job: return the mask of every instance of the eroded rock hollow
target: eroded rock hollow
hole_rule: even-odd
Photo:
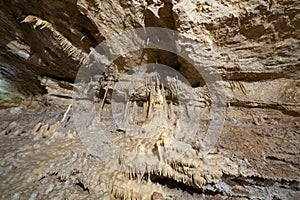
[[[295,0],[274,1],[270,0],[237,1],[233,0],[216,1],[200,0],[29,0],[1,0],[0,5],[0,139],[1,199],[149,199],[153,200],[172,199],[300,199],[299,185],[300,181],[300,81],[300,3]]]

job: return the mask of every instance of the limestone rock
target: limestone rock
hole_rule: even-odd
[[[221,1],[193,0],[118,0],[71,0],[13,1],[0,1],[0,137],[1,199],[207,199],[299,199],[300,167],[300,123],[299,65],[300,57],[300,6],[298,0],[275,1],[251,0],[225,0]],[[92,59],[104,63],[117,53],[111,50],[97,49],[97,45],[126,30],[147,27],[160,27],[174,30],[186,37],[168,45],[178,52],[185,52],[199,64],[200,69],[179,55],[157,49],[146,48],[152,38],[145,39],[145,48],[121,55],[107,68],[87,80],[74,83],[79,69],[87,61],[89,53],[97,51],[103,53]],[[174,84],[178,77],[174,76],[169,85],[154,78],[145,77],[134,79],[137,67],[147,63],[165,64],[185,78],[190,86],[181,83]],[[85,137],[92,143],[100,132],[109,137],[111,144],[103,139],[101,144],[109,149],[100,148],[101,157],[89,150],[83,141]],[[214,102],[219,98],[211,93],[223,91],[224,119],[218,115],[209,115],[214,109]],[[205,140],[205,134],[224,122],[224,127],[216,137]],[[96,113],[76,116],[76,102],[83,111],[96,111]],[[116,42],[110,47],[118,47],[120,53],[128,51],[126,45]],[[215,141],[214,148],[204,152],[206,141]],[[112,118],[111,111],[114,107],[116,112],[124,109],[124,113]],[[76,99],[77,90],[84,91],[86,98]],[[123,40],[138,45],[138,40],[132,41],[133,34]],[[212,91],[208,84],[215,81],[217,87]],[[217,125],[209,129],[211,120]],[[216,81],[208,77],[222,77]],[[82,124],[76,121],[78,117],[82,119]],[[99,143],[93,143],[96,151]],[[178,90],[184,91],[179,95]]]

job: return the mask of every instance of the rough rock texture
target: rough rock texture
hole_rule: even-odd
[[[1,168],[1,199],[210,199],[300,199],[299,187],[300,163],[300,123],[300,69],[300,4],[297,0],[273,1],[254,0],[246,1],[147,0],[91,0],[36,1],[28,0],[9,1],[3,0],[0,4],[0,84],[1,116],[0,120]],[[150,26],[168,28],[178,31],[195,43],[178,42],[178,48],[188,49],[191,57],[200,56],[194,44],[200,44],[206,57],[197,61],[221,76],[220,87],[224,90],[227,109],[224,128],[213,151],[201,155],[201,140],[176,137],[178,131],[172,120],[181,122],[177,115],[169,111],[176,111],[176,99],[161,86],[154,89],[136,89],[129,106],[133,114],[142,109],[143,117],[150,119],[144,130],[151,132],[152,138],[138,139],[128,130],[111,130],[118,139],[115,143],[131,152],[148,152],[149,162],[137,157],[132,160],[125,157],[111,159],[117,163],[103,163],[102,158],[89,152],[78,136],[83,134],[74,127],[71,107],[75,77],[80,65],[86,57],[99,43],[128,28],[137,28]],[[114,63],[119,74],[124,74],[142,63],[153,62],[165,64],[180,72],[189,82],[200,100],[201,120],[199,132],[203,131],[210,120],[208,113],[211,101],[205,80],[192,65],[182,58],[171,53],[157,50],[145,49],[121,56]],[[104,114],[111,104],[110,100],[111,80],[104,76],[98,85],[97,104],[100,113]],[[159,117],[147,116],[151,109],[164,113],[168,110],[168,114]],[[140,123],[142,116],[128,123]],[[127,170],[120,170],[114,165],[119,165]],[[162,92],[162,97],[157,100],[153,96],[159,97]],[[153,122],[161,124],[154,127]],[[145,96],[142,91],[148,91]],[[18,107],[6,108],[13,105]],[[151,166],[145,168],[137,166]]]

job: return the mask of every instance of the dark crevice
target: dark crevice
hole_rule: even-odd
[[[284,160],[286,159],[276,157],[274,156],[266,156],[265,159],[270,162],[274,162],[288,164],[296,166],[298,166],[298,163],[294,161]],[[292,155],[294,155],[293,153]]]
[[[269,104],[254,102],[230,102],[230,106],[240,107],[249,108],[255,108],[272,109],[281,111],[284,114],[289,115],[295,117],[299,117],[300,115],[300,113],[297,111],[288,110],[281,105],[277,104]]]
[[[61,176],[58,176],[57,179],[59,182],[66,182],[66,179]]]
[[[46,176],[42,176],[38,181],[41,181],[46,178]]]
[[[283,159],[281,159],[274,156],[268,156],[267,155],[266,160],[274,161],[278,161],[287,162]]]
[[[49,177],[53,177],[60,182],[66,182],[66,181],[65,177],[60,176],[59,177],[58,172],[54,172],[50,173],[47,173],[47,175],[43,176],[38,180],[41,181],[46,178]]]
[[[259,72],[244,72],[233,70],[232,71],[222,75],[223,80],[237,81],[252,82],[265,81],[278,79],[283,78],[290,78],[290,76],[286,74],[282,73],[277,73]],[[225,69],[227,70],[225,71],[231,71],[229,70]]]
[[[74,89],[73,85],[69,84],[69,82],[61,81],[57,84],[59,84],[59,86],[65,89],[72,90]]]
[[[224,195],[222,191],[215,191],[200,189],[191,186],[185,185],[187,184],[182,183],[170,178],[158,176],[151,173],[150,178],[153,183],[158,183],[171,189],[177,189],[188,193],[192,195],[195,194],[202,194],[214,196],[215,195]]]
[[[280,186],[278,187],[287,188],[288,188],[294,191],[300,191],[299,182],[295,180],[283,180],[285,179],[278,180],[265,178],[256,176],[242,177],[237,177],[225,174],[224,176],[223,174],[222,180],[225,182],[231,182],[231,184],[230,184],[231,186],[233,181],[236,184],[234,185],[249,186],[260,186],[264,187],[269,186],[273,186],[277,184]]]
[[[75,185],[79,186],[83,191],[88,191],[86,192],[90,193],[89,188],[84,185],[81,181],[78,181]]]
[[[75,76],[73,80],[73,78],[61,77],[60,77],[53,75],[48,75],[50,74],[46,75],[43,76],[46,76],[51,79],[53,79],[60,82],[61,81],[73,84],[75,80]]]
[[[54,96],[60,98],[68,99],[72,99],[73,98],[69,96],[59,95],[55,95],[53,94],[50,96]]]

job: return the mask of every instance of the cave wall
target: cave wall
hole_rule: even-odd
[[[279,82],[283,88],[277,93],[279,97],[272,100],[273,107],[283,107],[288,110],[289,105],[281,105],[289,102],[295,111],[290,111],[299,113],[299,106],[295,105],[298,98],[299,56],[299,6],[297,1],[290,1],[278,2],[272,5],[266,1],[225,1],[221,2],[215,1],[88,1],[42,1],[38,4],[34,1],[1,1],[1,58],[2,74],[23,93],[46,93],[45,88],[41,86],[37,76],[45,76],[59,80],[74,82],[80,63],[92,49],[107,38],[126,29],[151,26],[168,28],[178,31],[200,44],[207,50],[212,51],[211,55],[217,58],[214,64],[217,68],[216,72],[223,76],[225,88],[236,88],[228,83],[245,85],[245,91],[255,89],[259,83],[262,89]],[[195,86],[205,84],[198,72],[184,60],[176,55],[166,52],[157,52],[157,50],[144,50],[133,55],[121,56],[118,62],[121,68],[130,68],[145,62],[157,62],[168,65],[178,70]],[[239,101],[238,105],[245,104],[249,106],[254,101],[262,106],[269,103],[263,101],[269,90],[266,89],[264,94],[258,94],[262,99],[256,99],[251,95],[247,95],[247,99],[240,99],[229,90],[228,97],[233,103]],[[19,71],[12,74],[6,71]],[[144,61],[139,58],[145,56]]]
[[[93,48],[113,35],[129,28],[138,28],[151,26],[168,28],[178,31],[201,46],[214,60],[210,60],[209,67],[213,67],[215,73],[222,77],[220,84],[226,95],[227,110],[225,127],[216,146],[218,152],[239,165],[246,164],[249,170],[236,177],[226,176],[221,178],[232,187],[234,197],[262,197],[268,193],[274,193],[273,198],[297,199],[299,195],[300,160],[299,139],[300,95],[299,71],[300,55],[300,6],[298,0],[274,1],[255,0],[251,1],[229,0],[225,1],[185,0],[103,0],[43,0],[38,2],[33,0],[2,0],[0,4],[0,65],[1,81],[8,89],[0,91],[5,97],[0,102],[3,106],[20,104],[23,99],[30,99],[34,96],[52,94],[48,104],[71,104],[72,86],[81,63]],[[203,77],[187,61],[176,55],[155,50],[142,50],[119,58],[115,64],[122,70],[127,70],[145,62],[157,62],[168,65],[183,74],[194,88],[206,86]],[[193,43],[186,44],[182,41],[178,41],[181,47],[193,46]],[[197,51],[192,51],[190,56],[197,56]],[[89,182],[88,178],[81,181]]]

